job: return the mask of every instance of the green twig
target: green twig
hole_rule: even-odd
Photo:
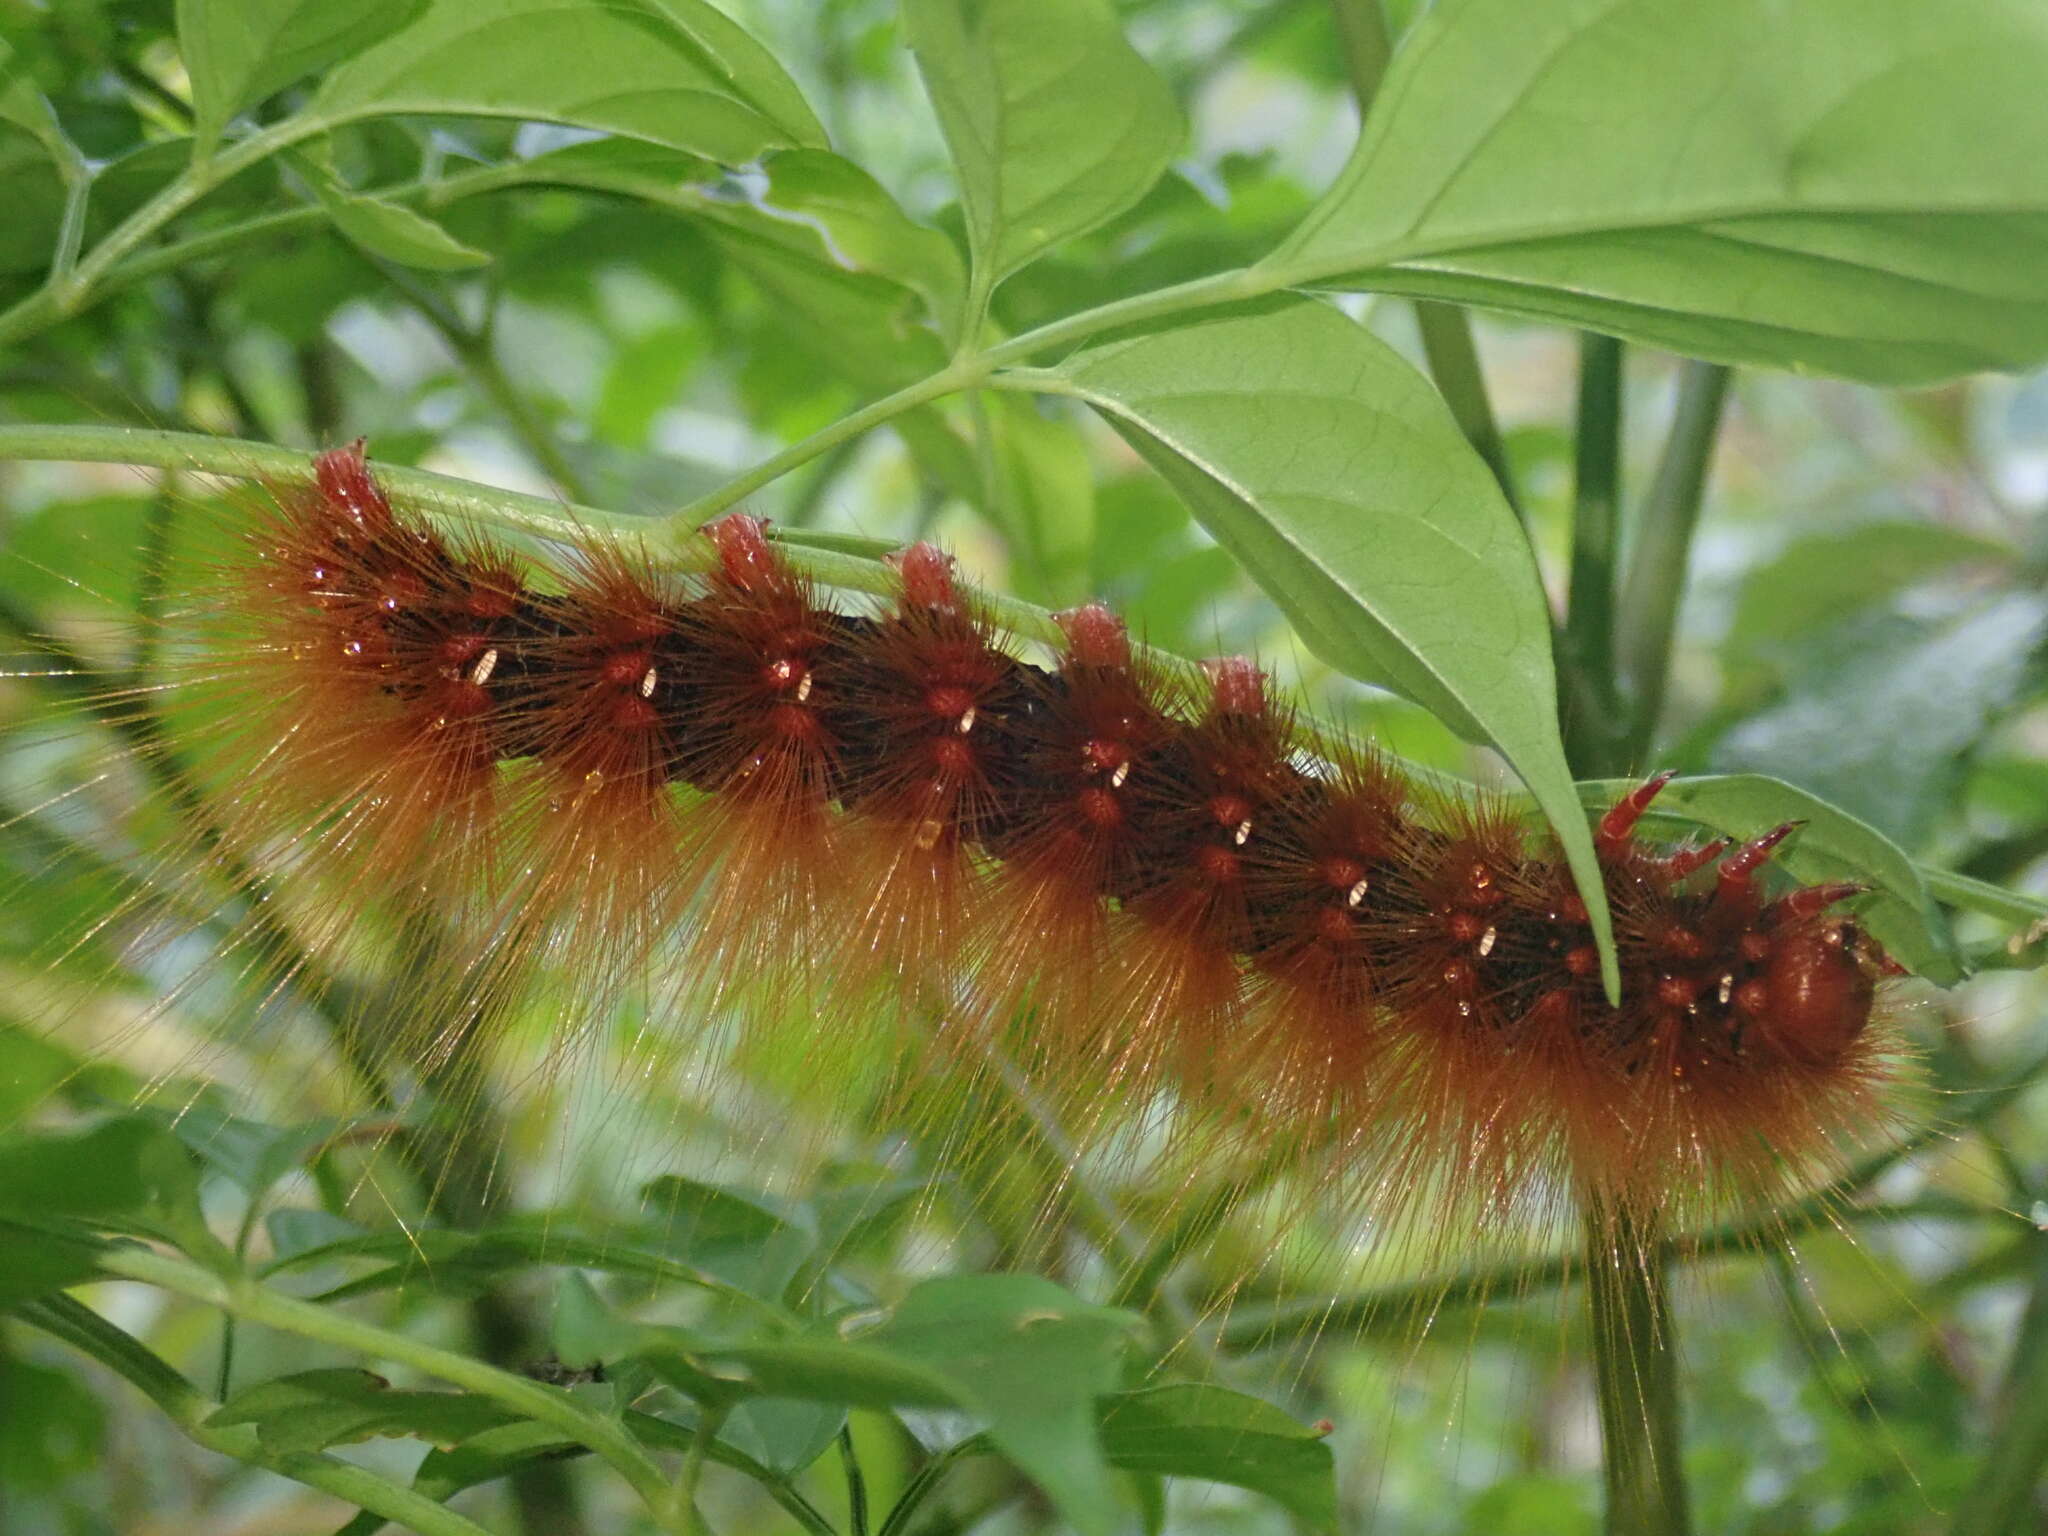
[[[2035,1232],[2028,1239],[2033,1285],[1999,1393],[2001,1420],[1991,1437],[1978,1473],[1950,1525],[1950,1536],[1996,1536],[2036,1528],[2039,1518],[2038,1491],[2048,1459],[2048,1392],[2042,1389],[2048,1375],[2048,1233]]]
[[[1646,757],[1660,722],[1670,670],[1672,646],[1708,469],[1731,377],[1727,367],[1688,359],[1680,370],[1676,411],[1667,443],[1639,518],[1634,550],[1622,589],[1616,633],[1616,659],[1620,680],[1630,699],[1630,729],[1625,745],[1625,761],[1638,764]]]
[[[491,1536],[486,1528],[413,1490],[392,1483],[368,1469],[319,1453],[281,1453],[267,1450],[253,1426],[216,1427],[209,1421],[216,1406],[146,1346],[70,1296],[58,1294],[32,1301],[18,1310],[23,1320],[85,1354],[138,1387],[190,1440],[207,1449],[268,1470],[335,1496],[424,1536]]]
[[[1853,1202],[1889,1169],[1962,1131],[1979,1126],[2048,1076],[2048,1051],[1998,1085],[1964,1092],[1971,1098],[1967,1107],[1944,1124],[1928,1125],[1862,1161],[1804,1199],[1749,1221],[1723,1224],[1700,1234],[1674,1239],[1669,1246],[1680,1262],[1757,1252],[1809,1231],[1840,1228],[1848,1223],[1915,1218],[1933,1213],[1919,1206],[1853,1206]],[[1560,1256],[1545,1260],[1507,1264],[1441,1278],[1380,1288],[1357,1296],[1288,1307],[1233,1320],[1222,1331],[1219,1343],[1226,1353],[1239,1354],[1325,1333],[1360,1334],[1387,1317],[1428,1316],[1488,1304],[1504,1297],[1524,1297],[1573,1281],[1579,1274],[1576,1256]]]
[[[328,1308],[283,1295],[246,1278],[226,1279],[188,1261],[133,1246],[115,1246],[102,1251],[98,1263],[105,1274],[149,1284],[266,1327],[342,1348],[376,1360],[400,1363],[492,1400],[553,1429],[591,1450],[624,1478],[655,1517],[660,1528],[681,1535],[687,1528],[673,1518],[670,1483],[660,1468],[617,1421],[587,1409],[568,1393],[442,1348],[359,1321]]]
[[[837,1443],[846,1485],[850,1536],[869,1536],[869,1513],[867,1487],[854,1442],[850,1421],[841,1425],[837,1438]]]
[[[1601,1424],[1606,1497],[1605,1528],[1610,1536],[1683,1536],[1690,1526],[1682,1468],[1676,1349],[1668,1300],[1668,1256],[1654,1229],[1628,1214],[1592,1203],[1585,1214],[1587,1276],[1597,1400]]]
[[[1577,776],[1604,777],[1626,774],[1634,765],[1621,759],[1628,726],[1616,684],[1614,626],[1620,527],[1622,388],[1622,343],[1612,338],[1589,333],[1581,335],[1581,360],[1575,440],[1575,477],[1568,603],[1560,650],[1566,717],[1563,723],[1567,754]]]

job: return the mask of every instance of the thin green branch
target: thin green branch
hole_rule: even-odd
[[[1995,1536],[2036,1528],[2039,1520],[2038,1492],[2048,1460],[2048,1391],[2042,1388],[2048,1376],[2048,1233],[2036,1232],[2028,1240],[2033,1285],[1998,1395],[2001,1416],[1977,1475],[1951,1521],[1950,1536]]]
[[[846,1486],[850,1536],[869,1536],[869,1511],[866,1481],[848,1421],[842,1424],[836,1438]]]
[[[1612,1536],[1683,1536],[1690,1526],[1683,1473],[1676,1346],[1668,1297],[1668,1255],[1658,1232],[1630,1215],[1592,1203],[1585,1212],[1586,1266],[1596,1390],[1602,1433],[1606,1531]]]
[[[1492,474],[1510,508],[1526,520],[1506,450],[1488,395],[1468,316],[1463,308],[1438,301],[1412,300],[1431,374],[1465,437]]]
[[[424,1536],[491,1536],[486,1528],[415,1491],[390,1482],[370,1470],[321,1453],[280,1453],[266,1449],[253,1426],[216,1427],[209,1422],[215,1407],[170,1366],[140,1342],[70,1296],[59,1294],[38,1299],[19,1309],[20,1318],[98,1362],[139,1388],[184,1435],[206,1449],[268,1470],[327,1493]]]
[[[1666,447],[1640,514],[1628,572],[1622,587],[1616,634],[1616,665],[1630,701],[1631,726],[1624,748],[1627,763],[1641,763],[1649,751],[1661,719],[1670,669],[1672,646],[1707,474],[1729,386],[1730,372],[1725,366],[1688,359],[1681,367],[1676,409]]]
[[[190,1262],[132,1246],[114,1246],[98,1256],[104,1273],[152,1285],[265,1327],[349,1350],[371,1359],[400,1363],[485,1397],[556,1430],[599,1456],[633,1487],[662,1529],[682,1535],[688,1528],[676,1515],[670,1482],[661,1469],[618,1422],[585,1408],[565,1391],[498,1369],[473,1358],[351,1318],[336,1310],[286,1296],[245,1277],[227,1279]]]
[[[1670,1250],[1684,1263],[1762,1251],[1805,1233],[1879,1221],[1920,1219],[1936,1213],[1922,1205],[1854,1205],[1862,1193],[1894,1166],[1989,1119],[2048,1076],[2048,1053],[2043,1053],[2001,1084],[1969,1092],[1969,1105],[1947,1122],[1925,1126],[1862,1161],[1819,1190],[1794,1203],[1749,1220],[1725,1224],[1671,1241]],[[1535,1262],[1522,1261],[1380,1288],[1351,1297],[1292,1305],[1233,1319],[1221,1332],[1219,1343],[1225,1354],[1242,1354],[1324,1334],[1362,1335],[1391,1319],[1434,1317],[1511,1298],[1526,1298],[1578,1280],[1582,1271],[1577,1255],[1560,1255]]]
[[[1627,723],[1616,683],[1614,629],[1621,518],[1622,344],[1614,338],[1587,333],[1581,335],[1581,364],[1577,407],[1572,545],[1567,610],[1560,651],[1565,713],[1564,730],[1567,755],[1577,777],[1608,777],[1627,773],[1634,765],[1620,759],[1627,739]]]

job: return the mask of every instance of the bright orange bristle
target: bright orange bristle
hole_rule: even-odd
[[[966,1055],[1009,1056],[1089,1134],[1167,1100],[1219,1153],[1331,1147],[1360,1186],[1452,1194],[1483,1215],[1545,1190],[1624,1210],[1778,1191],[1871,1123],[1888,1041],[1870,1025],[1885,957],[1839,909],[1854,887],[1783,888],[1767,867],[1788,826],[1736,847],[1647,847],[1638,825],[1667,776],[1652,779],[1602,818],[1596,839],[1616,919],[1624,1002],[1606,1003],[1588,915],[1554,849],[1487,804],[1437,803],[1368,751],[1303,731],[1244,657],[1183,670],[1146,660],[1100,604],[1062,614],[1063,652],[1050,672],[1012,654],[944,552],[920,543],[894,559],[895,593],[866,615],[830,611],[754,518],[735,513],[707,527],[703,575],[665,574],[645,553],[594,539],[542,579],[481,537],[449,538],[383,495],[357,446],[321,456],[307,482],[279,486],[223,580],[227,627],[239,649],[226,693],[250,705],[222,759],[242,838],[290,837],[328,876],[421,888],[455,936],[447,997],[501,982],[533,953],[561,963],[593,1007],[647,978],[665,1016],[683,999],[848,1018],[890,991]]]

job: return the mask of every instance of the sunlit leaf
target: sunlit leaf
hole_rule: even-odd
[[[1464,440],[1440,396],[1397,354],[1328,304],[1286,298],[1083,350],[1037,382],[1087,400],[1174,486],[1196,516],[1285,612],[1311,651],[1349,675],[1394,686],[1471,739],[1493,743],[1514,766],[1557,831],[1600,934],[1606,930],[1604,891],[1558,735],[1548,609],[1529,544],[1489,472]]]
[[[2048,159],[2016,148],[2048,141],[2048,12],[2030,0],[1801,0],[1556,0],[1449,0],[1426,11],[1404,40],[1350,163],[1319,205],[1266,264],[1279,281],[1340,283],[1472,302],[1596,329],[1717,360],[1805,368],[1893,383],[2030,364],[2048,355]]]

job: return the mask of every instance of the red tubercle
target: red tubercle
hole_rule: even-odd
[[[1720,863],[1717,875],[1716,908],[1725,914],[1745,913],[1753,910],[1757,902],[1756,877],[1778,846],[1804,825],[1804,821],[1791,821],[1780,825],[1742,845]]]
[[[768,521],[748,514],[735,512],[706,525],[703,531],[711,540],[718,555],[720,572],[730,585],[744,593],[778,592],[790,586],[789,572],[769,543],[767,536]]]
[[[330,507],[356,526],[372,534],[380,533],[391,527],[394,518],[388,499],[368,470],[365,439],[359,438],[344,447],[321,453],[314,461],[315,484]]]
[[[1101,603],[1091,603],[1054,615],[1066,638],[1066,659],[1070,664],[1084,667],[1120,669],[1130,667],[1132,655],[1128,631],[1122,620]]]
[[[1596,848],[1600,855],[1611,861],[1625,857],[1633,845],[1635,830],[1641,818],[1660,792],[1677,777],[1676,770],[1666,770],[1656,774],[1626,796],[1602,817],[1596,833]]]
[[[918,542],[898,554],[887,557],[887,563],[896,570],[901,580],[903,601],[909,606],[946,613],[959,612],[961,600],[954,576],[954,559],[929,542]]]
[[[1265,675],[1251,658],[1238,656],[1205,660],[1201,666],[1210,683],[1212,709],[1218,716],[1257,717],[1266,714]]]

